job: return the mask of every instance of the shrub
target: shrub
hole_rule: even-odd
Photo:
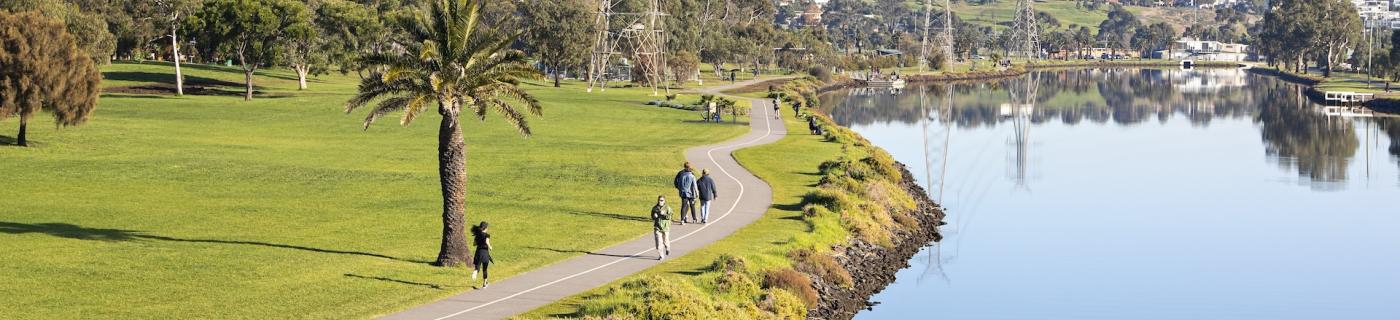
[[[747,265],[747,261],[742,258],[727,254],[723,254],[714,261],[709,268],[709,271],[724,272],[729,271],[743,273],[748,273]]]
[[[804,305],[809,308],[815,306],[818,301],[818,294],[813,286],[810,278],[806,275],[791,269],[781,269],[768,272],[764,278],[764,288],[774,288],[783,289],[788,291],[800,298]]]
[[[794,261],[798,270],[815,275],[827,282],[843,287],[849,287],[853,285],[853,279],[848,270],[829,255],[815,253],[814,251],[807,249],[798,249],[789,253],[789,257]]]
[[[769,290],[762,298],[760,304],[762,309],[771,313],[778,319],[791,320],[796,320],[805,319],[807,315],[807,308],[801,298],[786,290]]]
[[[808,69],[808,74],[823,82],[830,81],[832,77],[831,73],[829,69],[823,66],[813,66]]]
[[[931,70],[940,70],[944,69],[947,61],[946,56],[940,53],[935,54],[931,54],[926,57],[928,66]]]
[[[808,204],[803,207],[803,213],[804,217],[808,218],[823,217],[831,215],[832,213],[829,209],[824,206],[811,204],[809,200],[803,202]],[[815,192],[809,192],[808,195],[809,197],[815,194]]]
[[[867,165],[877,173],[890,179],[897,181],[903,178],[898,168],[897,168],[895,160],[886,152],[876,150],[869,156],[868,156],[860,161]]]
[[[723,271],[714,281],[715,288],[721,292],[740,297],[753,297],[757,295],[760,289],[758,285],[745,273],[730,271]]]

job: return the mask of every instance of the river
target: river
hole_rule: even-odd
[[[1092,69],[1041,72],[997,81],[913,85],[897,93],[856,89],[831,92],[822,97],[823,110],[894,155],[947,211],[947,225],[939,229],[945,238],[919,252],[891,286],[872,298],[876,306],[855,316],[861,319],[1400,319],[1400,118],[1377,117],[1362,110],[1328,109],[1307,100],[1299,85],[1234,69]]]

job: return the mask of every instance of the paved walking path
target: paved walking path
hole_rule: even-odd
[[[644,270],[659,263],[649,228],[644,236],[603,249],[492,283],[489,288],[473,290],[385,317],[385,319],[502,319],[517,315]],[[685,151],[686,158],[696,169],[708,169],[715,180],[719,196],[711,205],[710,224],[694,224],[672,226],[672,255],[667,258],[679,257],[725,237],[761,217],[771,205],[772,196],[770,187],[737,163],[730,153],[735,150],[774,142],[785,136],[786,130],[782,121],[774,118],[772,105],[765,99],[753,99],[749,133],[739,138],[717,144],[691,148]],[[718,87],[701,89],[705,93],[714,93],[759,82],[747,81]],[[676,198],[668,179],[656,187],[670,198]],[[680,164],[656,164],[679,170]],[[679,202],[672,202],[673,210],[679,210]],[[646,207],[647,203],[638,203],[639,208]]]

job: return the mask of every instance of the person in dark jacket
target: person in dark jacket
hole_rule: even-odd
[[[696,178],[690,163],[685,162],[681,171],[677,173],[674,181],[674,185],[678,192],[680,199],[680,207],[681,224],[683,225],[692,220],[698,215],[694,206],[695,199],[698,193],[696,190]],[[689,221],[687,218],[687,213],[689,213]]]
[[[697,188],[699,193],[700,207],[700,223],[708,223],[708,218],[710,210],[710,202],[717,198],[717,190],[714,181],[708,172],[708,170],[701,170],[702,174],[697,183]]]
[[[480,272],[482,276],[482,289],[486,288],[489,284],[489,276],[488,267],[493,262],[490,253],[491,246],[490,241],[490,236],[487,230],[489,225],[486,221],[482,221],[479,226],[472,226],[473,242],[476,247],[474,258],[474,270],[472,273],[472,280],[476,279],[477,273]]]

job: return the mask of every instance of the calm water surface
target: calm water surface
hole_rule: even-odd
[[[864,319],[1400,319],[1400,118],[1374,117],[1346,110],[1328,110],[1305,99],[1296,85],[1231,69],[1182,71],[1115,69],[1044,72],[1009,80],[909,88],[900,93],[852,91],[835,92],[823,98],[825,108],[840,123],[852,127],[908,165],[933,198],[948,208],[948,224],[940,229],[946,238],[915,256],[890,287],[873,298],[881,304],[856,316]]]

